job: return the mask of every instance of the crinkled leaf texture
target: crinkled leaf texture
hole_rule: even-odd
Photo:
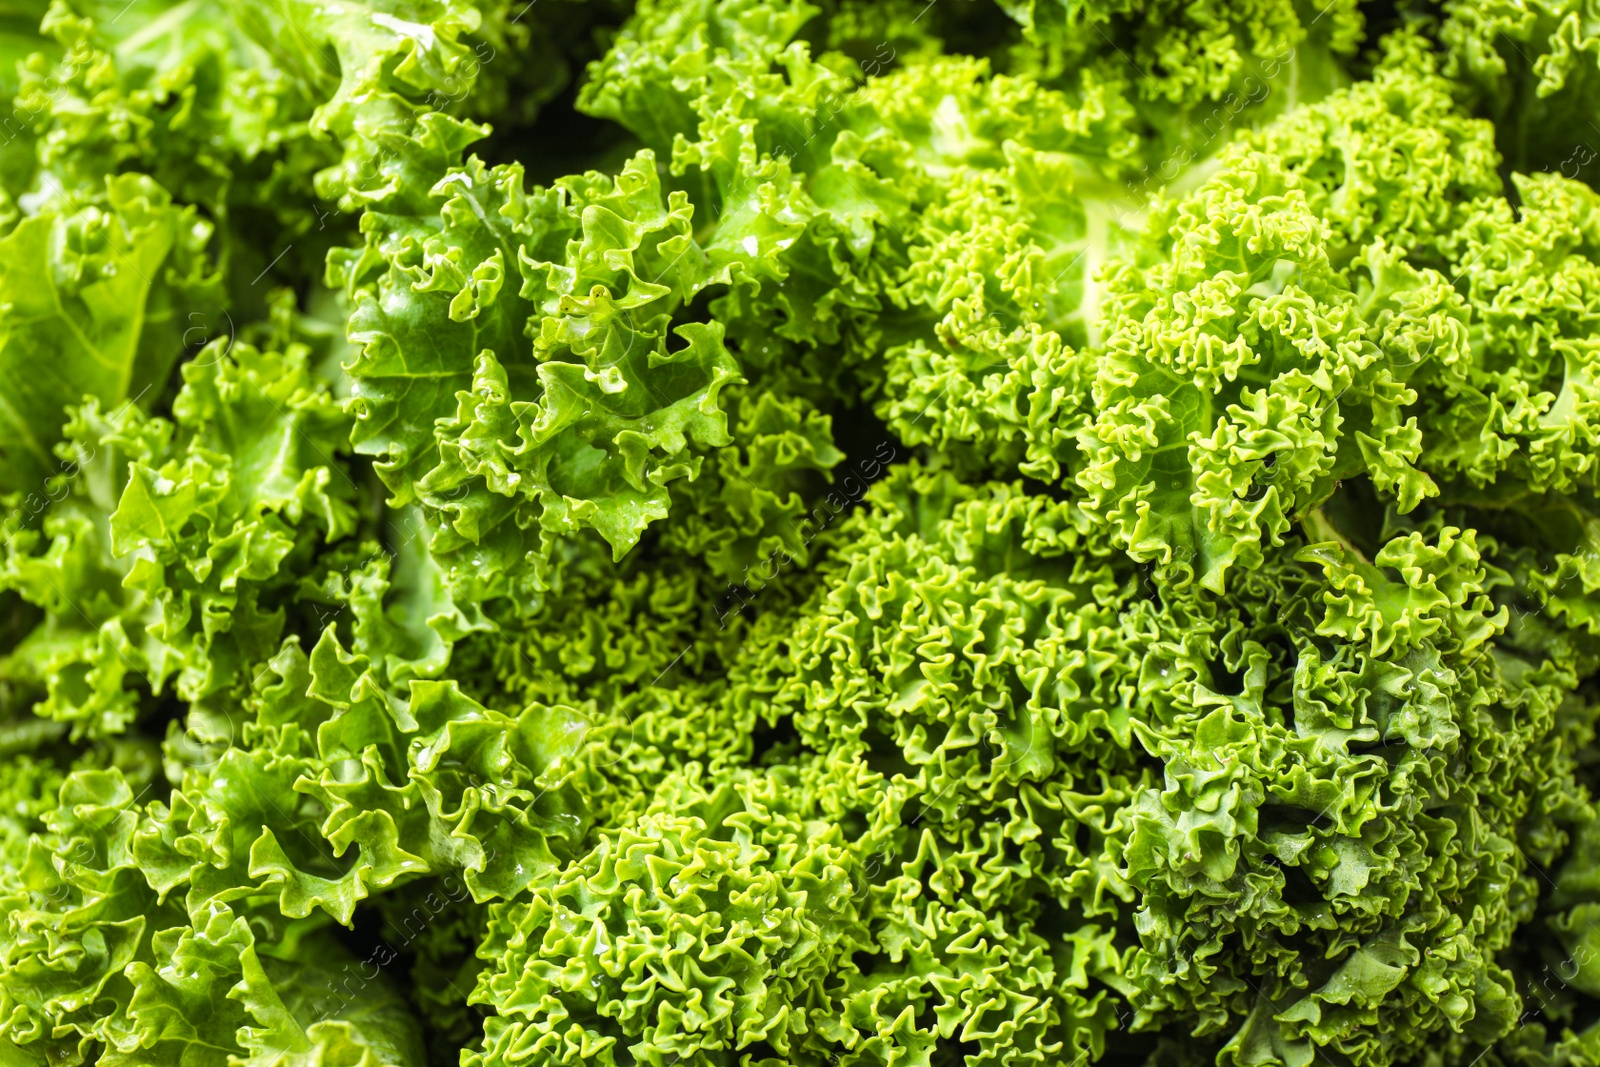
[[[1600,1059],[1595,733],[1600,656],[1600,524],[1594,370],[1600,311],[1600,198],[1570,173],[1523,174],[1584,117],[1593,51],[1580,4],[1403,4],[1394,32],[1361,40],[1372,5],[1252,3],[716,0],[516,4],[496,0],[28,1],[0,11],[2,94],[21,125],[0,127],[0,494],[0,1065],[217,1066],[1013,1067],[1145,1062],[1150,1067],[1593,1067]]]
[[[105,207],[42,212],[21,221],[0,240],[0,368],[7,384],[0,402],[0,490],[43,493],[46,479],[61,470],[52,448],[61,439],[66,409],[91,394],[108,410],[126,402],[150,402],[152,391],[159,393],[182,346],[186,312],[215,297],[217,291],[201,253],[209,228],[193,209],[174,205],[164,190],[143,175],[123,175],[106,181]]]
[[[681,192],[665,198],[649,153],[637,157],[615,179],[590,175],[527,191],[520,167],[487,168],[474,160],[441,178],[432,189],[438,217],[365,215],[366,246],[337,258],[330,269],[355,302],[350,335],[363,348],[348,370],[355,384],[356,450],[380,457],[379,471],[398,505],[419,500],[437,528],[429,547],[465,600],[542,590],[554,544],[563,536],[593,529],[620,555],[635,544],[648,524],[666,516],[670,482],[697,474],[705,451],[730,441],[717,393],[738,376],[718,322],[670,326],[673,312],[709,279],[704,251],[693,241],[691,209]]]

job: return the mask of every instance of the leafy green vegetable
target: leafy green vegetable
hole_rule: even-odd
[[[43,0],[0,6],[0,1038],[5,1067],[511,1067],[587,1063],[621,1067],[1130,1067],[1595,1067],[1600,1064],[1600,209],[1594,12],[1570,0],[1302,4],[1163,0],[361,0]]]

